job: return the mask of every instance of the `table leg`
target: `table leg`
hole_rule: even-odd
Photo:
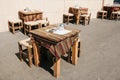
[[[39,66],[39,59],[38,50],[38,46],[35,42],[34,40],[32,44],[33,46],[33,50],[34,54],[33,52],[34,58],[34,60],[35,66]]]
[[[77,58],[78,52],[78,40],[76,40],[72,48],[72,64],[74,64],[74,66],[77,62],[78,56]]]
[[[58,59],[57,60],[54,64],[54,76],[58,78],[60,75],[60,58]]]

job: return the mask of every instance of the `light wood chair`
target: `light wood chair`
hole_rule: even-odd
[[[107,11],[101,10],[97,12],[97,18],[106,19],[107,17]]]
[[[42,20],[38,20],[35,22],[39,23],[40,27],[45,27],[49,25],[50,24],[48,20],[48,18],[43,18]]]
[[[24,22],[24,32],[25,36],[27,33],[28,31],[28,33],[32,30],[40,28],[40,26],[38,22],[34,21],[30,21],[28,22]]]
[[[120,18],[120,11],[114,11],[116,12],[112,12],[111,15],[111,19],[114,20],[119,20]]]
[[[32,57],[33,59],[32,49],[32,45],[30,43],[30,38],[26,39],[18,41],[19,53],[21,62],[23,60],[23,56],[27,57],[26,60],[28,57],[28,63],[31,68],[32,62],[33,64]],[[23,46],[26,47],[27,51],[27,53],[24,52],[23,47]]]
[[[21,20],[19,19],[11,18],[13,19],[8,20],[8,25],[9,31],[10,31],[14,34],[16,30],[19,30],[23,28],[23,24]]]
[[[64,13],[63,16],[63,23],[66,23],[66,21],[68,25],[70,23],[68,22],[73,22],[74,20],[74,14],[72,13],[74,13],[71,7],[70,7],[68,12]]]
[[[80,24],[81,22],[84,26],[85,25],[90,23],[91,13],[87,14],[80,15]]]
[[[71,13],[64,13],[63,16],[63,23],[67,22],[68,25],[70,21],[71,23],[74,19],[74,15]]]

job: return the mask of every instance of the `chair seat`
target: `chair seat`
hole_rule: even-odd
[[[107,11],[101,10],[102,11],[97,11],[103,13],[107,13]]]
[[[17,18],[10,18],[12,19],[7,20],[14,23],[18,23],[23,21]]]
[[[29,25],[34,26],[32,25],[37,25],[39,24],[35,21],[30,21],[28,22],[24,22],[25,25]]]
[[[112,14],[118,14],[118,12],[112,12]]]
[[[118,15],[120,15],[120,12],[118,12]]]
[[[79,15],[82,17],[89,17],[89,15],[87,14],[83,14],[85,15]]]
[[[74,14],[70,13],[64,13],[64,15],[69,16],[74,16]]]
[[[32,47],[32,45],[30,45],[30,38],[29,38],[19,41],[20,44],[26,47],[28,47],[28,45],[31,49]]]
[[[38,23],[45,24],[49,22],[50,21],[44,20],[37,20],[36,22]]]

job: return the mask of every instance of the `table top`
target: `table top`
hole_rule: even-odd
[[[120,5],[119,4],[116,4],[112,5],[106,5],[103,7],[120,7]]]
[[[21,10],[20,12],[19,10],[19,13],[26,14],[26,15],[31,14],[35,14],[42,13],[42,12],[38,10],[34,10],[28,11]]]
[[[56,25],[51,25],[43,28],[42,28],[34,30],[33,30],[30,32],[33,36],[34,38],[34,36],[39,37],[40,40],[44,41],[55,44],[63,40],[64,40],[69,37],[72,37],[80,33],[82,31],[79,29],[77,29],[65,26],[64,29],[70,32],[62,35],[60,34],[53,33],[47,30],[55,29],[58,25],[54,26]]]

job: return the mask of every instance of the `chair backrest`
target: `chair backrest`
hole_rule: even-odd
[[[70,13],[74,14],[74,9],[71,7],[69,7],[69,9],[68,13]]]

